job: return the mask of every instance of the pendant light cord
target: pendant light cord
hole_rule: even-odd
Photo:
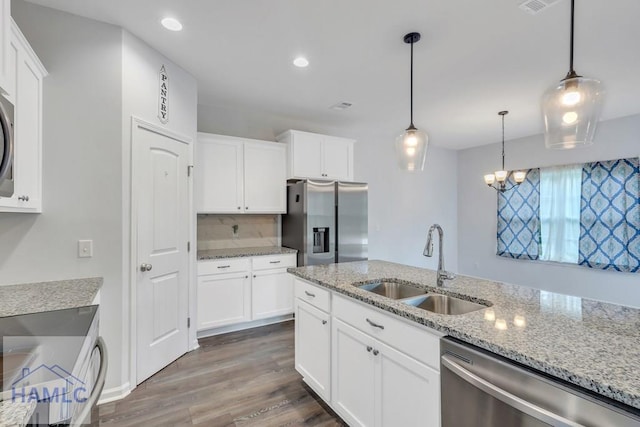
[[[410,128],[414,128],[415,127],[413,121],[413,47],[414,43],[413,38],[410,44],[411,45],[410,68]]]
[[[575,75],[574,66],[574,20],[575,0],[571,0],[571,16],[570,39],[570,66],[569,75]]]
[[[500,115],[502,116],[502,168],[501,170],[505,171],[505,150],[504,131],[504,114]]]

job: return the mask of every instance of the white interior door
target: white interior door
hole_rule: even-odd
[[[187,243],[189,239],[189,184],[188,179],[189,147],[187,143],[153,128],[134,123],[133,141],[134,159],[133,169],[134,191],[134,209],[136,209],[137,253],[132,255],[137,257],[136,294],[137,345],[136,354],[136,375],[138,384],[188,351],[188,284],[189,280]]]

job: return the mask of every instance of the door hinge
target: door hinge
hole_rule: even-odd
[[[188,318],[187,321],[187,328],[190,328],[191,321],[189,316]]]
[[[187,250],[189,253],[191,249],[191,245],[189,240],[187,243]]]
[[[187,170],[187,174],[189,178],[191,176],[191,172],[194,167],[193,165],[188,165]]]

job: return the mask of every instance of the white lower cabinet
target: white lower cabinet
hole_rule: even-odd
[[[375,356],[373,351],[376,340],[339,320],[334,319],[332,332],[333,336],[332,375],[332,401],[334,408],[350,426],[374,426],[376,413],[375,398]]]
[[[197,331],[202,331],[290,314],[294,312],[293,278],[286,272],[287,267],[296,267],[296,254],[290,254],[253,257],[230,258],[213,260],[203,260],[198,262],[197,302]]]
[[[440,423],[440,404],[439,339],[443,335],[436,331],[420,326],[394,315],[299,279],[295,279],[296,307],[296,332],[295,336],[296,368],[312,388],[351,426],[391,427],[400,426],[438,427]]]
[[[303,377],[305,382],[321,397],[326,401],[330,401],[330,369],[331,327],[329,314],[298,298],[296,302],[295,319],[295,368]]]
[[[197,297],[198,305],[198,330],[209,329],[251,320],[251,308],[250,301],[251,284],[249,272],[203,276],[198,278],[198,293]]]
[[[254,271],[252,282],[252,319],[254,320],[292,313],[294,311],[293,306],[293,282],[290,276],[285,271],[278,270]]]

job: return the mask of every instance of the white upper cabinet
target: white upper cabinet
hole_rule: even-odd
[[[355,140],[306,132],[290,130],[278,136],[277,140],[286,143],[288,148],[287,169],[288,178],[308,178],[353,181],[354,174],[353,161],[353,149]]]
[[[203,133],[199,133],[196,157],[196,183],[195,190],[196,210],[201,213],[286,213],[286,149],[284,144]]]
[[[9,58],[11,26],[10,7],[10,0],[0,0],[0,88],[4,94],[13,95],[9,87]]]
[[[15,149],[13,167],[14,193],[11,198],[0,198],[0,212],[13,212],[36,213],[42,212],[42,122],[43,100],[43,79],[48,73],[13,20],[11,20],[10,43],[8,53],[9,63],[7,75],[9,78],[7,86],[9,95],[8,99],[14,103],[14,137]]]
[[[271,142],[244,142],[244,203],[245,213],[259,212],[264,213],[286,213],[286,158],[285,145]]]

